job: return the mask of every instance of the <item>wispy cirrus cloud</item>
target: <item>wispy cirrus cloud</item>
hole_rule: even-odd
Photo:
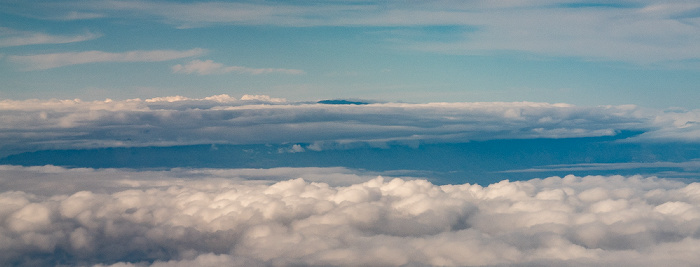
[[[245,3],[211,2],[183,3],[147,1],[101,1],[72,7],[84,12],[101,12],[119,17],[125,10],[143,19],[158,19],[163,22],[184,28],[226,24],[235,25],[269,25],[281,27],[333,26],[338,27],[391,27],[418,28],[428,26],[455,26],[457,30],[446,34],[451,38],[431,38],[433,33],[444,37],[444,32],[431,33],[415,40],[412,36],[392,35],[388,38],[400,47],[442,53],[465,54],[484,54],[516,51],[548,56],[578,57],[588,60],[611,60],[647,64],[669,61],[693,60],[700,58],[700,48],[696,45],[700,40],[700,16],[697,11],[700,4],[691,1],[663,2],[638,0],[615,4],[602,4],[598,2],[556,0],[552,1],[518,1],[503,3],[484,1],[455,1],[398,3],[371,1],[330,1],[313,3],[301,2],[253,2]]]
[[[104,62],[157,62],[199,56],[204,54],[206,50],[198,48],[187,50],[142,50],[123,52],[119,53],[99,51],[68,52],[60,53],[41,54],[29,55],[14,55],[8,56],[8,60],[25,66],[25,70],[41,70],[73,65]]]
[[[565,6],[534,7],[500,10],[494,14],[488,11],[470,13],[470,22],[476,29],[462,34],[463,39],[443,42],[416,42],[409,44],[412,48],[440,52],[462,54],[488,54],[503,51],[520,51],[532,53],[537,55],[575,57],[591,60],[611,60],[645,64],[700,58],[700,48],[692,44],[700,41],[700,17],[696,16],[685,17],[681,15],[700,8],[698,4],[677,5],[673,8],[663,5],[648,3],[639,3],[631,5],[618,7],[602,7],[590,6],[573,7]]]
[[[565,0],[541,1],[511,1],[503,3],[490,1],[454,1],[397,3],[381,1],[327,1],[310,3],[301,1],[269,2],[232,2],[200,1],[192,3],[143,0],[145,1],[92,1],[59,5],[34,5],[29,7],[16,3],[10,6],[29,17],[32,12],[41,11],[44,17],[69,19],[92,18],[101,16],[163,22],[179,28],[207,27],[213,25],[262,25],[278,27],[308,27],[321,26],[344,27],[389,27],[403,29],[398,31],[388,31],[387,39],[399,48],[453,54],[489,54],[515,51],[544,56],[559,57],[574,57],[586,60],[607,60],[646,64],[700,59],[700,49],[696,44],[700,42],[700,4],[692,1],[674,1],[661,3],[649,0],[626,1],[622,3],[606,4],[599,1],[585,1],[573,2]],[[446,26],[456,29],[448,32],[419,30],[431,26]],[[401,34],[407,32],[420,32],[420,36]]]
[[[64,14],[60,14],[56,16],[50,17],[45,17],[42,19],[59,20],[69,21],[74,20],[81,20],[94,19],[101,18],[105,17],[105,15],[100,13],[84,12],[71,11]]]
[[[0,47],[6,47],[30,45],[45,44],[58,44],[80,42],[95,39],[100,37],[103,35],[89,32],[84,34],[70,36],[64,35],[53,35],[37,32],[21,31],[9,28],[0,27]]]
[[[539,172],[543,173],[550,172],[572,172],[579,171],[602,170],[620,170],[631,169],[654,168],[680,169],[697,171],[700,170],[700,160],[691,160],[693,161],[681,162],[645,162],[641,163],[637,162],[611,163],[591,163],[569,164],[557,165],[539,166],[534,168],[515,170],[500,171],[503,173],[532,172]]]
[[[209,60],[201,61],[203,60],[193,60],[183,65],[179,64],[172,66],[172,72],[177,73],[207,75],[216,74],[235,73],[255,75],[274,73],[291,74],[295,75],[304,74],[303,70],[294,69],[272,68],[254,68],[239,66],[229,66]]]
[[[57,1],[35,2],[31,3],[19,1],[3,1],[0,5],[0,9],[2,13],[6,13],[14,15],[18,15],[35,19],[46,20],[63,21],[86,20],[106,17],[108,15],[101,12],[87,11],[85,4],[88,1],[81,1],[77,2],[68,0],[55,0]]]
[[[96,1],[79,7],[84,9],[110,13],[128,11],[137,16],[148,16],[157,18],[166,23],[173,24],[181,28],[200,27],[223,23],[228,24],[269,25],[280,25],[296,27],[301,26],[320,26],[338,23],[334,17],[347,17],[348,13],[358,15],[375,10],[376,6],[372,3],[341,2],[335,3],[314,3],[292,2],[285,3],[241,2],[220,2],[208,1],[193,3],[159,2],[151,1]]]

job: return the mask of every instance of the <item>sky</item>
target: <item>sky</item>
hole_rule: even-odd
[[[0,1],[0,266],[111,266],[116,267],[249,266],[695,266],[700,260],[700,92],[700,4],[696,1],[333,1]]]
[[[631,104],[661,108],[675,107],[696,108],[700,81],[699,14],[697,1],[371,1],[64,1],[34,2],[5,0],[0,2],[0,71],[3,87],[0,97],[12,99],[49,98],[89,100],[147,98],[178,95],[200,98],[225,93],[232,95],[263,94],[297,101],[343,98],[419,103],[429,102],[522,101],[577,104],[589,106]]]

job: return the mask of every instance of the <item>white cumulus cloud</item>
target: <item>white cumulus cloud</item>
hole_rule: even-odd
[[[0,194],[0,264],[30,265],[167,266],[358,266],[397,266],[408,265],[431,266],[591,266],[692,266],[700,260],[697,249],[700,244],[700,184],[637,176],[554,177],[515,182],[504,181],[486,186],[467,184],[438,186],[426,181],[379,177],[342,186],[307,181],[303,177],[314,173],[335,176],[325,169],[304,169],[298,178],[269,182],[248,180],[238,175],[260,171],[260,177],[285,170],[184,170],[139,172],[119,170],[68,169],[56,167],[30,167],[0,166],[3,190]],[[22,183],[27,178],[58,182],[83,181],[92,185],[55,191],[45,189],[41,183]]]

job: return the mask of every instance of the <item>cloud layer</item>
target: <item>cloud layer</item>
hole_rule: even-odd
[[[691,266],[700,260],[697,249],[700,244],[700,184],[634,176],[554,177],[517,182],[504,181],[484,187],[470,184],[436,186],[424,180],[380,178],[356,182],[346,187],[301,179],[307,175],[334,176],[339,169],[306,169],[296,172],[302,178],[270,182],[247,180],[239,175],[243,173],[254,174],[257,170],[182,170],[138,173],[134,171],[1,166],[0,221],[0,262],[4,265],[35,265],[192,266],[285,266],[294,265],[317,266],[398,266],[402,265],[479,266],[584,265],[607,266]],[[43,183],[21,182],[27,179],[61,182],[85,181],[89,184],[58,192],[42,189]],[[260,170],[260,177],[290,170]]]
[[[309,143],[304,149],[317,150],[360,142],[381,146],[387,142],[402,142],[415,145],[425,142],[466,142],[474,140],[584,137],[613,135],[625,130],[646,132],[630,141],[647,142],[700,142],[700,111],[659,111],[630,106],[577,107],[573,105],[524,102],[454,103],[409,104],[403,103],[378,103],[366,105],[329,105],[312,102],[287,102],[283,99],[257,95],[245,95],[239,99],[226,95],[196,99],[178,96],[117,101],[43,100],[0,100],[0,149],[60,149],[128,146],[160,146],[221,143],[230,144],[260,144]]]

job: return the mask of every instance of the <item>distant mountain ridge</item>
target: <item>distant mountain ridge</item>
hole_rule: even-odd
[[[323,100],[316,102],[320,104],[340,105],[366,105],[370,103],[365,102],[356,101],[352,101],[340,99],[336,99],[338,100]]]

